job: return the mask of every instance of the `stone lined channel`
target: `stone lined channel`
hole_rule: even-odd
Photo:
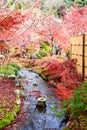
[[[26,70],[28,69],[24,69],[19,72],[19,76],[25,77],[21,80],[26,82],[22,82],[26,98],[25,97],[24,107],[29,115],[29,116],[23,123],[22,121],[19,129],[19,127],[15,130],[63,130],[64,126],[65,128],[65,124],[66,123],[62,122],[64,117],[59,118],[58,116],[57,118],[57,111],[62,112],[60,108],[58,107],[60,101],[55,97],[55,88],[52,87],[48,85],[46,81],[45,81],[37,74],[33,72]],[[42,96],[46,98],[46,108],[40,109],[39,110],[36,106],[37,102],[37,98],[40,96]],[[57,109],[56,109],[57,107],[59,108]]]

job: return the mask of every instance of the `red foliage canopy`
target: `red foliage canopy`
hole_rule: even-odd
[[[37,63],[37,65],[36,69],[38,68],[41,72],[41,74],[45,76],[47,78],[49,85],[53,85],[56,86],[57,90],[57,96],[62,99],[70,98],[72,95],[73,91],[82,81],[82,76],[80,73],[79,75],[76,69],[76,64],[77,60],[74,59],[65,61],[66,62],[59,63],[57,59],[52,59],[46,60],[46,59],[44,60],[42,62],[42,60]]]
[[[8,10],[6,9],[2,10],[4,11],[3,13],[1,9],[0,18],[0,40],[5,40],[9,38],[9,35],[11,37],[14,32],[19,28],[19,25],[23,23],[25,19],[25,16],[19,11],[15,11],[17,10],[11,11],[9,8]]]
[[[17,25],[23,22],[24,18],[24,15],[21,14],[21,12],[15,11],[10,15],[5,16],[7,15],[6,14],[0,15],[0,28],[3,32],[4,29],[5,31],[10,29],[14,27],[16,26],[14,25]],[[3,15],[4,15],[4,16],[3,17]]]

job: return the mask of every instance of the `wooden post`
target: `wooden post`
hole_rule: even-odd
[[[70,39],[70,48],[69,59],[73,58],[72,57],[72,47],[71,36]]]
[[[85,34],[83,34],[83,38],[82,51],[82,69],[83,79],[84,81],[85,75],[85,68],[84,70],[85,64]]]

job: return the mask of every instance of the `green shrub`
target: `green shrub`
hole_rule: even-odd
[[[73,97],[68,100],[63,102],[63,106],[64,110],[69,109],[71,114],[73,114],[74,117],[77,118],[81,115],[86,115],[87,113],[87,81],[86,81],[84,82],[83,82],[81,86],[80,86],[74,90]]]
[[[4,119],[4,117],[1,121],[0,119],[0,129],[1,129],[10,124],[12,122],[8,119]]]
[[[6,113],[5,117],[11,121],[15,120],[14,119],[14,113],[13,112],[10,112]]]
[[[19,71],[20,67],[19,65],[14,63],[10,63],[9,65],[14,67],[18,69]]]
[[[47,42],[42,42],[41,44],[39,53],[37,54],[37,58],[41,58],[47,56],[49,53],[50,55],[51,48],[49,43]]]
[[[16,112],[17,114],[20,110],[20,106],[19,105],[15,105],[14,108],[14,110],[10,112],[7,112],[4,116],[0,121],[0,129],[1,129],[11,124],[12,120],[13,122],[15,118],[15,114]],[[14,113],[14,112],[15,112],[15,113]]]
[[[0,69],[0,74],[5,74],[5,77],[8,77],[10,75],[17,75],[18,71],[20,70],[20,66],[16,65],[18,64],[11,63],[11,64],[1,66]]]

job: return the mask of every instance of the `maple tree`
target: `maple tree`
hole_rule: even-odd
[[[27,18],[27,21],[26,21],[21,25],[19,30],[16,32],[13,38],[14,43],[15,41],[19,43],[21,45],[23,42],[24,39],[24,43],[28,46],[30,44],[38,43],[40,44],[41,42],[46,40],[47,38],[47,37],[45,34],[46,38],[40,35],[41,30],[40,30],[42,27],[43,21],[46,21],[46,18],[50,17],[49,16],[49,14],[43,15],[45,14],[42,14],[40,10],[36,9],[33,11],[32,12],[32,8],[30,12],[30,10],[26,12],[25,13],[26,17],[27,17],[29,13],[30,15],[31,16]],[[49,40],[49,35],[48,38]]]
[[[65,27],[69,34],[70,35],[75,35],[85,33],[87,33],[87,15],[86,10],[87,12],[87,6],[84,7],[80,9],[79,7],[75,5],[73,9],[68,13],[64,16],[63,23]]]
[[[83,7],[84,8],[80,8],[75,4],[73,8],[72,6],[72,9],[66,11],[65,15],[62,17],[61,28],[57,33],[56,31],[56,35],[57,39],[59,37],[61,37],[61,41],[64,47],[62,48],[66,47],[65,48],[69,49],[70,45],[70,36],[76,35],[80,35],[84,33],[87,33],[87,12],[86,14],[87,10],[87,6]]]
[[[49,85],[54,85],[56,87],[57,93],[58,98],[63,99],[67,99],[71,97],[74,89],[77,87],[78,87],[79,83],[80,85],[83,80],[82,81],[82,76],[80,73],[79,75],[76,69],[76,61],[78,61],[74,59],[70,60],[60,63],[58,61],[56,58],[53,58],[49,57],[49,61],[48,58],[44,58],[35,62],[34,60],[35,67],[34,70],[35,70],[41,74],[44,79],[45,77],[48,81]]]
[[[60,22],[61,24],[61,20],[57,19],[53,16],[52,16],[49,14],[48,16],[44,18],[43,16],[43,20],[38,21],[38,24],[35,26],[34,31],[34,32],[38,34],[41,40],[39,41],[48,41],[46,42],[50,43],[50,45],[52,48],[53,50],[53,43],[55,40],[60,42],[61,40],[61,38],[60,37],[56,37],[55,39],[56,33],[57,32],[60,30],[61,26]]]
[[[47,14],[42,13],[39,7],[41,7],[39,3],[37,1],[36,4],[40,6],[35,6],[35,10],[33,12],[32,7],[27,11],[23,12],[17,11],[13,11],[10,15],[6,15],[9,14],[9,9],[3,9],[6,11],[1,11],[0,18],[1,18],[0,23],[0,39],[10,39],[11,37],[12,41],[10,42],[14,42],[17,44],[22,44],[24,38],[25,40],[25,45],[27,42],[27,45],[31,43],[39,43],[43,41],[47,41],[48,42],[52,45],[52,44],[54,40],[58,41],[62,48],[67,49],[65,50],[69,49],[70,43],[69,45],[69,40],[71,35],[75,35],[85,33],[87,32],[87,19],[86,15],[87,7],[80,8],[75,5],[69,12],[65,13],[61,20],[50,14],[45,15]],[[3,10],[2,8],[1,10]]]
[[[86,32],[87,23],[86,14],[87,9],[86,5],[85,7],[80,9],[75,5],[70,12],[66,13],[63,17],[61,22],[60,23],[59,19],[54,17],[55,16],[48,15],[46,16],[42,15],[42,12],[38,17],[37,13],[29,10],[27,13],[26,11],[22,17],[22,14],[17,12],[13,12],[12,14],[7,17],[3,19],[1,14],[1,17],[2,19],[0,23],[1,25],[1,32],[5,37],[5,33],[8,38],[11,33],[12,33],[12,30],[18,30],[18,31],[14,36],[14,41],[19,42],[22,44],[23,39],[25,38],[25,42],[29,44],[35,42],[35,39],[32,39],[32,34],[38,37],[37,41],[38,43],[41,38],[41,41],[47,41],[52,44],[53,40],[58,40],[59,42],[62,46],[64,49],[64,47],[69,48],[69,39],[71,35],[75,35],[77,34]],[[63,76],[66,75],[67,75],[68,78],[68,73],[66,69],[62,72],[64,73],[61,73],[63,83],[65,80],[67,78]],[[16,25],[19,25],[21,20],[22,22],[26,19],[27,18],[27,19],[23,24],[21,23],[20,27],[24,28],[23,32],[21,34],[21,29],[17,29],[20,28]],[[52,73],[55,72],[54,69],[52,71],[48,70]],[[8,23],[11,22],[10,24],[6,25],[6,23]],[[17,17],[16,21],[13,19]],[[71,82],[69,78],[67,81]],[[13,22],[10,21],[14,20],[13,21]],[[5,13],[5,15],[4,18],[6,15]],[[29,17],[28,15],[29,13]],[[79,22],[78,20],[79,18]],[[26,15],[26,18],[25,17]],[[29,27],[26,27],[27,26]],[[6,31],[7,30],[9,31]]]
[[[28,10],[23,12],[19,10],[12,10],[8,8],[0,9],[0,40],[11,40],[8,42],[16,43],[15,46],[26,44],[26,46],[31,45],[30,51],[32,51],[32,45],[38,43],[40,44],[43,40],[51,44],[51,46],[53,45],[53,41],[58,41],[60,45],[64,48],[69,49],[70,43],[69,45],[69,40],[71,35],[76,35],[84,33],[87,33],[87,6],[80,8],[75,5],[74,6],[69,12],[63,12],[62,18],[61,20],[50,14],[45,14],[40,11],[41,7],[41,6],[38,0],[37,1],[33,1],[35,4],[33,4],[31,8]],[[52,85],[56,87],[56,95],[61,99],[68,99],[72,96],[73,92],[74,89],[78,87],[79,83],[80,85],[82,81],[82,75],[78,74],[77,70],[76,69],[76,60],[71,59],[73,60],[62,62],[64,63],[59,63],[57,59],[52,57],[48,57],[40,60],[33,60],[31,61],[32,65],[30,66],[35,66],[34,70],[38,72],[42,75],[42,77],[48,80],[48,84]],[[15,103],[15,97],[16,96],[12,95],[14,88],[12,81],[7,80],[6,82],[7,88],[3,85],[5,85],[0,79],[0,84],[1,84],[0,88],[1,92],[0,96],[5,103],[9,99],[8,105],[9,108],[6,107],[7,110],[11,109]],[[5,95],[10,93],[13,100],[10,101],[8,95],[7,98],[2,96],[4,92]],[[4,47],[1,43],[0,50],[0,51],[5,50],[6,46]],[[30,62],[25,59],[21,59],[24,64],[25,61]],[[14,100],[13,105],[9,104]],[[5,91],[3,92],[3,87],[5,87]],[[0,106],[3,107],[3,104]],[[31,0],[30,4],[32,4]],[[32,9],[35,8],[34,10]],[[12,87],[11,89],[9,88]],[[1,117],[2,119],[2,114]]]
[[[63,17],[62,16],[62,20],[59,19],[54,17],[55,16],[50,15],[42,20],[38,19],[38,23],[31,29],[34,33],[38,35],[39,39],[49,42],[52,45],[53,40],[59,41],[59,43],[62,47],[63,48],[67,50],[68,48],[69,50],[70,42],[69,44],[70,40],[70,36],[85,33],[87,32],[87,19],[86,15],[87,8],[86,6],[80,9],[80,8],[75,5],[69,12],[65,13]],[[43,18],[43,15],[42,16]]]
[[[55,16],[50,15],[44,19],[43,20],[43,21],[38,22],[37,26],[35,26],[35,28],[34,32],[38,33],[39,36],[46,41],[47,41],[52,44],[53,40],[58,41],[61,46],[66,50],[69,49],[70,45],[70,36],[75,35],[86,33],[87,33],[87,15],[86,17],[87,13],[86,14],[87,10],[87,6],[86,6],[82,8],[80,8],[76,5],[74,5],[74,6],[70,11],[66,10],[65,11],[61,21],[60,19],[53,17]]]
[[[12,10],[5,8],[4,9],[0,9],[0,13],[1,11],[0,16],[0,39],[3,40],[9,39],[9,37],[11,37],[14,33],[15,31],[19,29],[19,25],[23,23],[25,19],[25,17],[20,11],[16,10]]]

